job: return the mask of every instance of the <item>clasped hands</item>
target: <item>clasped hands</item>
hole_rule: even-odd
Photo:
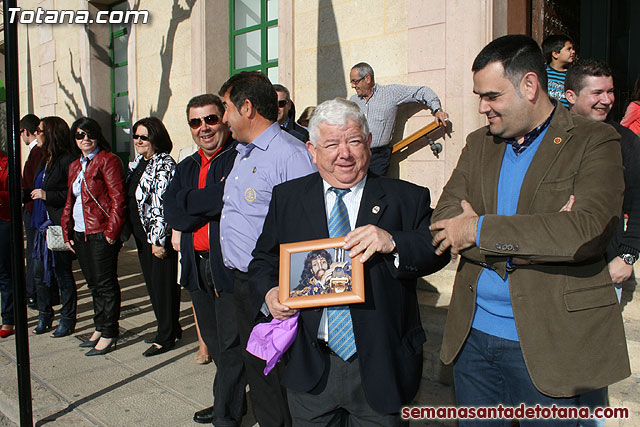
[[[395,249],[395,244],[390,233],[374,225],[366,225],[355,229],[346,235],[343,247],[350,252],[348,254],[352,259],[360,255],[360,262],[364,263],[376,252],[384,254],[392,253]],[[277,286],[270,289],[265,296],[265,302],[272,316],[279,320],[285,320],[299,311],[280,303],[278,287]]]

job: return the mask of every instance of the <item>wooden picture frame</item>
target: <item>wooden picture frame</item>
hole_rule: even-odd
[[[284,244],[280,244],[279,285],[279,298],[281,303],[291,308],[321,307],[326,306],[360,303],[365,301],[363,264],[356,258],[350,258],[347,251],[343,250],[344,237],[339,237]]]

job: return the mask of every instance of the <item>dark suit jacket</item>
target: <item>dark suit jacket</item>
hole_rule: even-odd
[[[509,276],[511,301],[522,352],[533,383],[541,392],[554,397],[568,397],[608,385],[631,375],[621,314],[607,266],[605,249],[617,226],[621,210],[624,186],[619,136],[609,125],[571,114],[559,105],[524,178],[515,216],[496,215],[498,180],[506,143],[490,134],[487,126],[471,133],[434,212],[433,222],[461,214],[460,201],[467,200],[478,215],[484,215],[478,246],[463,251],[456,277],[441,352],[443,362],[452,364],[461,349],[471,328],[475,307],[477,281],[483,267],[494,269],[504,278],[507,259],[513,256],[535,261],[533,265],[519,266]],[[559,212],[572,194],[576,196],[572,212]]]
[[[365,303],[350,305],[364,391],[370,406],[383,413],[396,413],[415,396],[420,382],[423,362],[422,346],[426,339],[421,323],[416,295],[416,278],[437,271],[448,263],[448,255],[440,258],[435,255],[428,229],[431,212],[429,190],[403,181],[369,175],[363,193],[356,226],[373,224],[391,233],[397,245],[400,263],[397,269],[393,264],[393,255],[376,254],[364,264]],[[267,291],[278,284],[279,244],[329,237],[328,231],[322,180],[318,172],[310,175],[278,185],[274,189],[269,210],[249,268],[250,287],[255,296],[256,309],[263,301]],[[318,348],[317,335],[322,309],[302,309],[296,339],[290,349],[282,382],[284,386],[298,391],[316,393],[325,387],[329,356]]]
[[[199,176],[201,164],[201,157],[198,151],[186,158],[177,165],[174,176],[165,193],[163,202],[165,219],[172,229],[181,231],[181,273],[180,284],[189,291],[197,290],[200,286],[193,242],[193,233],[209,222],[209,259],[216,290],[226,292],[233,293],[233,273],[224,266],[220,246],[219,229],[225,180],[232,168],[237,154],[236,148],[236,141],[229,137],[222,150],[212,161],[207,174],[206,183],[203,189],[198,188]]]

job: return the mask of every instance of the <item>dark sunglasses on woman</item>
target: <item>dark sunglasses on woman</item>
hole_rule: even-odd
[[[139,139],[146,142],[147,141],[149,141],[149,137],[146,135],[142,135],[134,134],[133,136],[133,140]]]
[[[78,140],[82,140],[86,137],[85,136],[89,139],[97,139],[93,136],[95,135],[92,135],[83,131],[77,131],[75,134],[75,139]]]
[[[193,118],[188,120],[188,122],[189,126],[193,129],[198,129],[201,125],[203,120],[207,125],[208,125],[212,126],[218,124],[219,120],[218,116],[214,114],[212,114],[199,118]]]

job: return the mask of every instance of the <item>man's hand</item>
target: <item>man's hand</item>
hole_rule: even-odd
[[[440,110],[434,114],[436,122],[439,125],[446,126],[445,122],[448,118],[449,117],[447,113],[443,110]]]
[[[622,283],[628,280],[631,276],[633,272],[633,265],[630,265],[625,262],[619,257],[617,256],[611,260],[608,265],[608,269],[612,279],[613,283]]]
[[[68,242],[65,242],[70,251],[74,253],[75,255],[75,250],[73,248],[74,243],[73,240],[69,240]]]
[[[353,229],[345,238],[344,250],[350,250],[349,256],[353,258],[362,253],[360,260],[363,263],[369,259],[374,253],[379,252],[385,254],[391,253],[395,249],[395,245],[392,240],[392,236],[386,231],[373,225],[367,225]]]
[[[568,200],[565,204],[560,210],[560,212],[571,212],[572,210],[572,208],[575,202],[575,196],[571,194]]]
[[[160,259],[164,259],[166,257],[167,253],[165,248],[161,246],[153,245],[152,246],[152,254],[156,257]]]
[[[178,252],[180,252],[180,250],[181,232],[176,230],[172,230],[171,240],[172,248]]]
[[[575,196],[571,194],[568,200],[558,212],[571,212],[575,201]],[[514,256],[510,262],[514,265],[527,265],[538,264],[538,262],[533,261],[526,259],[515,257]]]
[[[110,238],[105,236],[105,238],[108,244],[113,245],[117,242],[116,241],[115,239],[110,239]]]
[[[289,318],[299,311],[296,309],[292,309],[280,303],[278,294],[279,292],[279,287],[274,287],[269,290],[265,296],[265,302],[270,312],[273,317],[279,320],[285,320]]]
[[[44,190],[40,189],[34,189],[31,193],[31,198],[34,200],[39,199],[46,200],[46,193]]]
[[[476,242],[477,224],[479,218],[471,206],[466,200],[462,200],[461,205],[463,213],[453,218],[438,221],[432,224],[429,228],[431,231],[440,230],[435,236],[432,243],[436,248],[436,255],[442,255],[447,249],[451,248],[451,254],[453,259],[458,256],[461,251],[467,248],[474,246]]]

